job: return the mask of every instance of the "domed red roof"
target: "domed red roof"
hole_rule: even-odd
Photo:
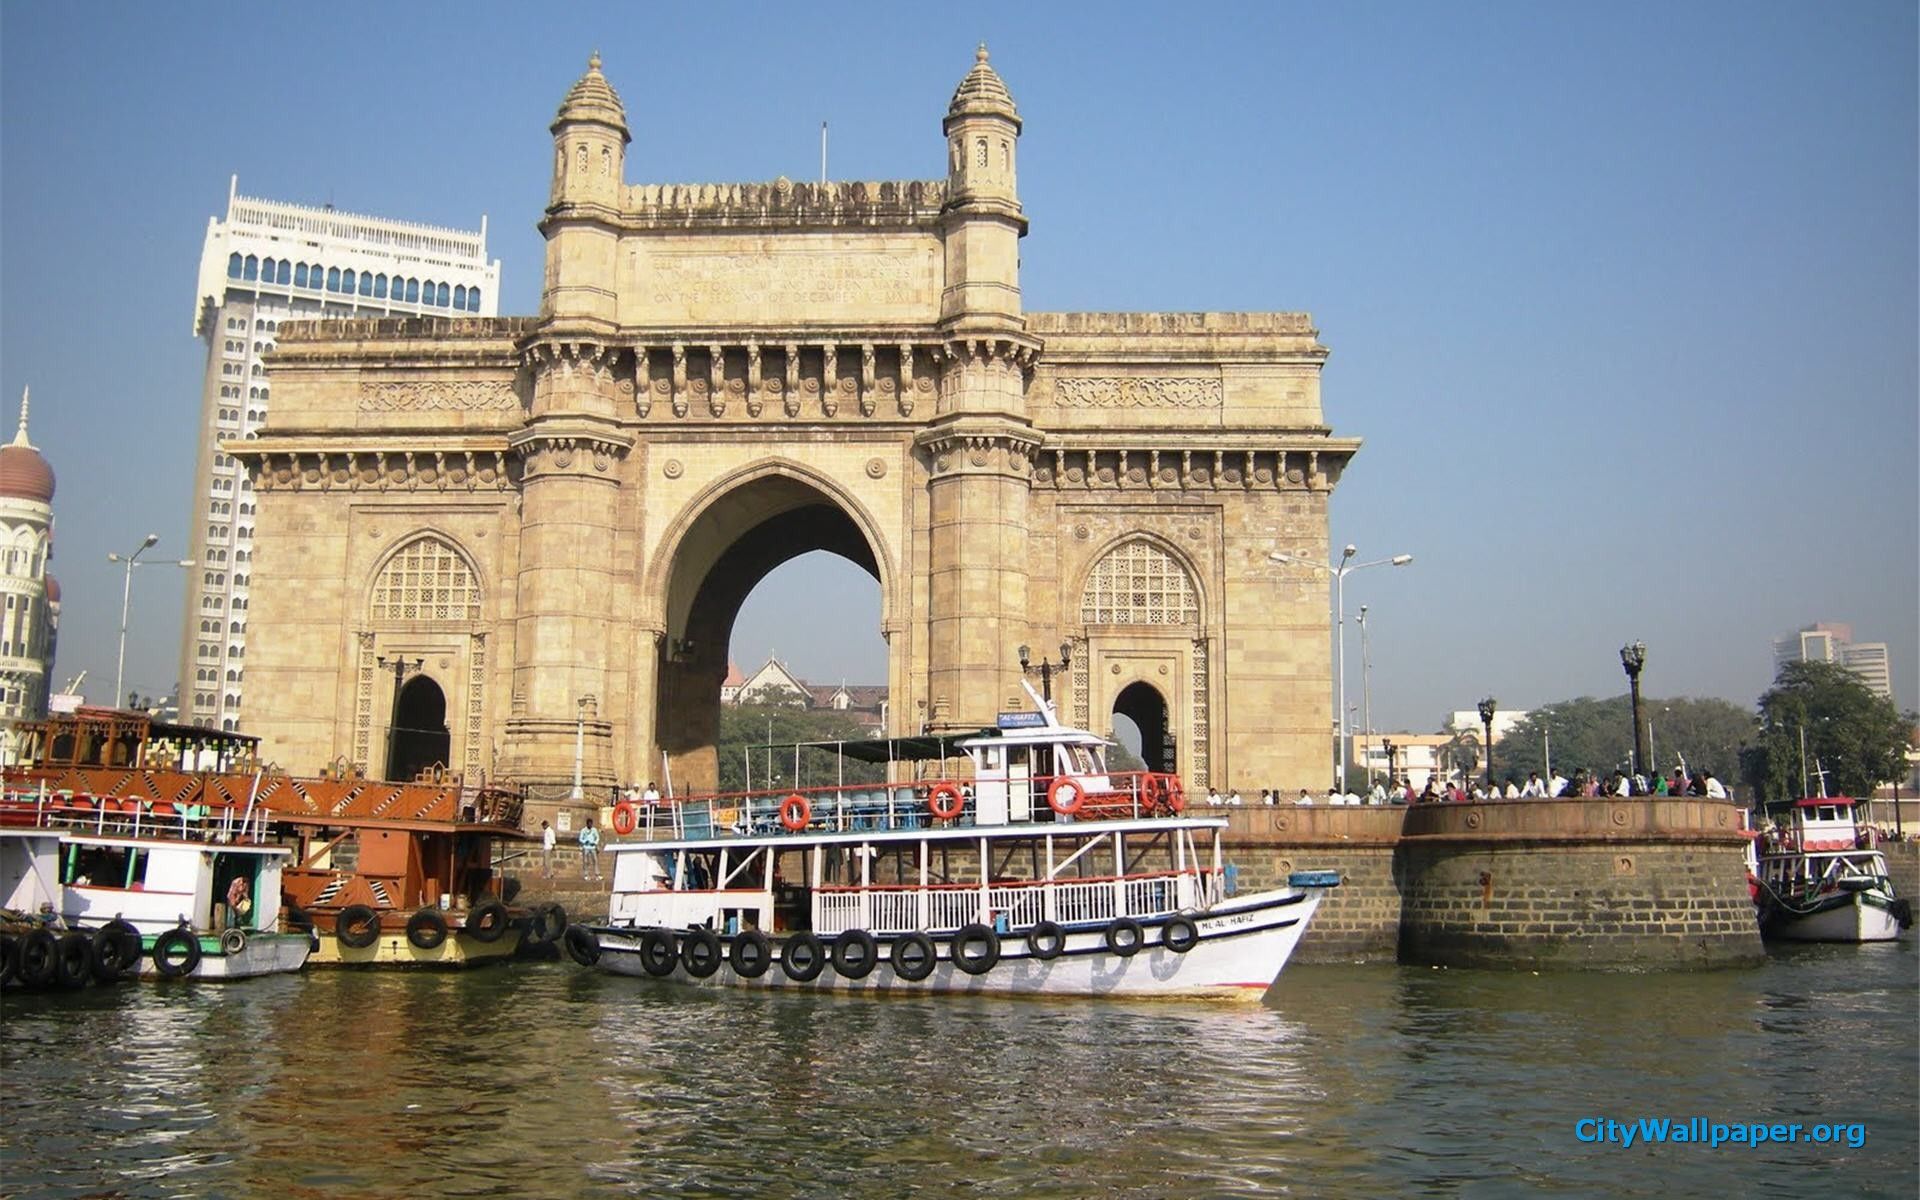
[[[38,451],[32,447],[17,441],[0,448],[0,496],[50,503],[54,496],[56,483],[53,471]]]
[[[45,593],[47,601],[52,604],[59,603],[61,596],[60,587],[56,578],[49,573],[45,578]]]

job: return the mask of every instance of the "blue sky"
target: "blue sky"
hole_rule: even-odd
[[[983,38],[1022,109],[1023,288],[1029,310],[1307,309],[1333,352],[1323,382],[1329,423],[1366,443],[1333,500],[1333,538],[1373,557],[1412,552],[1415,565],[1350,577],[1348,610],[1369,604],[1375,725],[1420,729],[1490,693],[1506,708],[1624,689],[1617,647],[1644,639],[1649,693],[1753,699],[1768,683],[1770,639],[1812,620],[1852,621],[1858,638],[1890,642],[1902,705],[1919,702],[1920,560],[1916,18],[1913,4],[1036,5],[763,7],[513,6],[54,5],[0,3],[0,393],[10,414],[24,383],[34,386],[33,436],[59,473],[57,562],[66,598],[58,675],[112,679],[121,576],[104,557],[158,531],[161,558],[187,552],[193,424],[205,348],[190,335],[199,244],[235,173],[243,193],[466,228],[489,216],[491,250],[504,262],[503,313],[536,308],[552,111],[596,47],[630,114],[629,182],[760,180],[817,173],[819,121],[830,121],[835,178],[938,178],[944,103]],[[769,578],[741,614],[734,651],[747,667],[773,649],[815,680],[883,678],[876,589],[860,575],[812,556]],[[159,568],[137,576],[128,685],[158,691],[175,677],[181,580]],[[1360,693],[1358,641],[1349,646],[1350,700]]]

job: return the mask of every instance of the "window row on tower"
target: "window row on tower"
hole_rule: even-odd
[[[260,282],[351,295],[472,312],[480,311],[482,292],[480,288],[378,273],[336,268],[240,254],[236,252],[229,256],[228,278],[248,282]]]

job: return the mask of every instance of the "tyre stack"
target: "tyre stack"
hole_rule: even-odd
[[[9,922],[0,931],[0,985],[10,989],[76,989],[91,983],[106,985],[137,976],[144,953],[142,938],[135,926],[118,918],[97,929],[57,929],[35,921]]]

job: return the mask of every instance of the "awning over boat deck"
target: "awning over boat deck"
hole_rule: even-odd
[[[752,751],[818,749],[866,762],[881,763],[896,761],[933,761],[966,756],[960,744],[974,738],[995,736],[997,731],[991,728],[947,733],[907,736],[898,738],[792,743],[772,743],[748,747]]]

